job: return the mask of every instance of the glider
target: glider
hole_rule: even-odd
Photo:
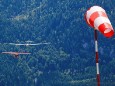
[[[18,52],[2,52],[2,54],[7,54],[14,55],[16,58],[20,55],[27,55],[32,53],[30,53]]]
[[[25,43],[26,44],[22,43],[17,44],[13,43],[8,43],[12,45],[23,46],[32,46],[41,45],[45,45],[43,44],[47,45],[51,43],[35,43],[37,44]]]

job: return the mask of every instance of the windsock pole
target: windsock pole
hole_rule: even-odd
[[[95,44],[95,53],[96,65],[97,75],[96,79],[97,77],[97,86],[100,86],[100,78],[99,67],[99,63],[98,58],[99,60],[98,53],[98,47],[97,34],[97,30],[95,28],[94,32]]]

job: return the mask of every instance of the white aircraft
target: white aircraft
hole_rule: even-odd
[[[35,43],[21,43],[17,44],[13,43],[8,43],[12,45],[23,46],[30,46],[43,45],[47,45],[51,43],[39,43],[33,44]]]

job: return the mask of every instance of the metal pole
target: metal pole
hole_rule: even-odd
[[[97,34],[97,30],[94,30],[94,34],[95,42],[95,54],[96,64],[97,76],[97,86],[100,86],[100,78],[99,67],[99,63],[98,58],[99,60],[98,53],[98,47]]]

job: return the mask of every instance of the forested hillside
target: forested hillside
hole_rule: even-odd
[[[84,15],[88,8],[94,5],[98,5],[102,7],[106,10],[108,16],[114,28],[115,28],[115,0],[1,0],[0,3],[0,52],[9,51],[26,52],[30,52],[30,55],[20,55],[18,59],[10,55],[0,54],[0,86],[96,86],[96,72],[95,63],[94,34],[94,30],[87,25],[84,19]],[[106,38],[98,31],[99,49],[99,60],[100,66],[101,82],[102,86],[115,86],[115,35],[111,38]],[[25,43],[28,39],[36,43],[47,42],[51,43],[49,45],[29,46],[16,46],[8,44],[10,43]]]

